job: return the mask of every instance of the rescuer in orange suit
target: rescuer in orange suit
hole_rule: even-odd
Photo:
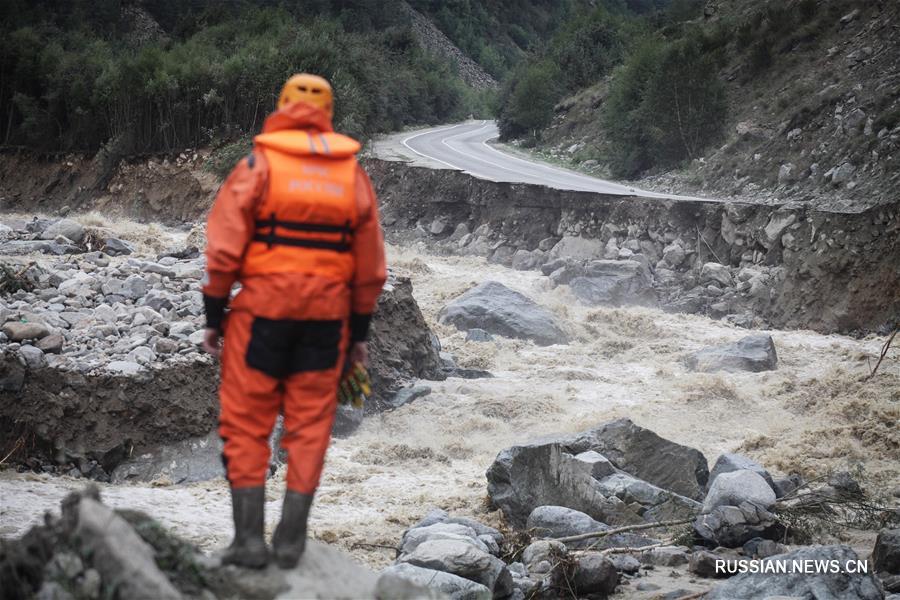
[[[305,547],[307,518],[320,478],[337,405],[337,392],[345,361],[368,363],[366,337],[371,316],[386,277],[384,249],[375,195],[367,175],[357,163],[358,141],[332,132],[332,87],[321,77],[301,73],[287,80],[274,113],[267,118],[251,154],[237,165],[220,190],[208,218],[207,271],[203,286],[207,325],[203,347],[215,356],[221,353],[220,434],[224,441],[223,457],[232,494],[235,537],[222,559],[226,563],[262,568],[270,558],[264,539],[264,486],[270,459],[269,438],[280,412],[285,418],[281,444],[288,454],[287,487],[281,520],[273,536],[273,556],[281,568],[295,567]],[[231,291],[236,281],[242,285],[225,315]]]

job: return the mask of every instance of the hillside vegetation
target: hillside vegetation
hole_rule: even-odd
[[[117,155],[177,150],[237,139],[256,130],[273,106],[281,84],[292,72],[311,70],[330,78],[340,99],[336,108],[336,127],[359,137],[412,124],[444,122],[461,118],[478,108],[449,63],[424,52],[417,45],[398,1],[344,0],[293,3],[270,1],[162,0],[138,4],[121,0],[7,0],[0,7],[0,143],[47,151],[95,151],[104,146]]]
[[[516,99],[530,96],[522,90],[529,77],[510,78],[501,107],[500,124],[507,139],[517,139],[558,160],[569,161],[592,173],[619,178],[653,177],[643,183],[668,190],[767,200],[794,198],[834,207],[857,208],[872,203],[895,202],[900,142],[900,4],[851,0],[799,0],[781,1],[721,0],[692,6],[682,4],[643,18],[597,10],[591,20],[581,18],[576,26],[609,32],[608,54],[619,59],[618,65],[600,67],[586,79],[554,57],[554,48],[564,40],[565,25],[545,51],[533,54],[519,71],[533,79],[545,79],[548,68],[560,84],[529,105]]]

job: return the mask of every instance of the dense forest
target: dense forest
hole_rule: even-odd
[[[273,106],[282,81],[293,72],[308,70],[320,73],[332,80],[338,97],[336,124],[342,130],[358,136],[399,129],[405,125],[444,122],[462,117],[478,109],[476,97],[462,84],[449,63],[423,53],[417,45],[397,1],[364,0],[287,2],[271,0],[156,0],[139,3],[116,0],[6,0],[0,4],[0,144],[21,145],[46,151],[95,151],[102,147],[121,155],[174,150],[235,140],[256,130]]]
[[[411,125],[451,122],[470,115],[487,116],[496,105],[502,136],[536,141],[561,99],[618,72],[603,116],[616,149],[607,159],[618,174],[633,175],[653,164],[689,158],[715,138],[726,107],[717,77],[715,45],[687,24],[703,12],[700,0],[505,0],[496,2],[412,0],[408,4],[430,18],[450,39],[504,84],[496,100],[467,88],[448,60],[428,54],[419,47],[402,0],[5,0],[0,8],[0,143],[6,147],[22,146],[42,151],[106,152],[120,156],[240,143],[257,130],[274,105],[281,82],[292,73],[309,69],[331,79],[337,93],[336,127],[361,138]],[[668,107],[681,100],[692,108],[670,120]],[[676,73],[681,86],[676,94],[670,86]]]

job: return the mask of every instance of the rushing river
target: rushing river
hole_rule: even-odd
[[[709,345],[737,340],[749,332],[708,318],[638,308],[608,309],[583,307],[562,287],[554,290],[540,273],[515,271],[477,258],[437,257],[407,249],[391,248],[390,263],[400,273],[412,277],[417,302],[444,346],[462,366],[491,370],[493,379],[430,381],[431,394],[401,408],[367,420],[355,436],[333,442],[311,522],[315,537],[348,548],[356,557],[378,568],[393,560],[393,550],[403,530],[433,506],[499,526],[499,515],[488,511],[484,472],[501,448],[539,435],[582,430],[614,418],[627,417],[667,438],[701,449],[712,463],[720,452],[740,450],[777,472],[799,471],[808,475],[862,463],[880,489],[893,489],[900,482],[897,423],[900,377],[896,361],[884,365],[882,376],[867,382],[861,380],[884,340],[875,336],[864,340],[805,331],[772,331],[780,362],[775,372],[712,375],[687,372],[681,361],[686,353]],[[449,301],[476,283],[492,278],[527,295],[554,311],[572,334],[572,344],[540,348],[528,342],[499,338],[487,343],[465,342],[465,334],[436,322],[439,310]],[[101,485],[102,496],[109,505],[143,509],[207,552],[226,545],[231,537],[229,494],[224,480],[191,485]],[[58,511],[59,501],[70,490],[85,485],[80,479],[0,472],[0,536],[19,536],[47,510]],[[277,473],[269,483],[268,529],[277,522],[284,472]]]

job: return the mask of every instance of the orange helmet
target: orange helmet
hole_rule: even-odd
[[[289,104],[300,101],[324,110],[330,119],[333,115],[333,94],[332,87],[326,79],[316,75],[304,73],[294,75],[288,79],[282,89],[277,106],[279,110]]]

